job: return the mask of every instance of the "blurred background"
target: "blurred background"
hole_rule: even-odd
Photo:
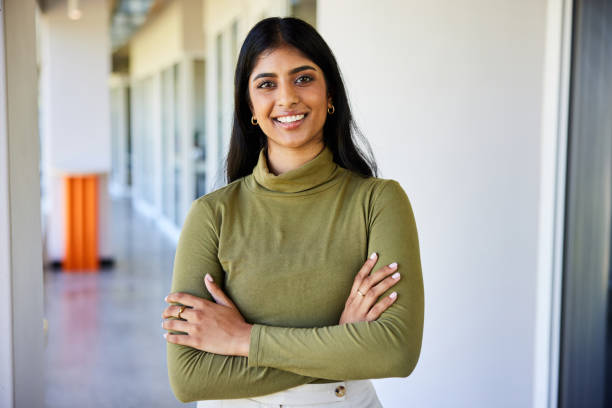
[[[409,377],[373,380],[384,407],[612,407],[612,282],[610,278],[612,191],[612,0],[588,0],[0,0],[0,332],[0,407],[151,407],[196,406],[176,402],[168,383],[161,315],[170,286],[174,251],[183,220],[193,200],[224,185],[223,160],[228,147],[233,111],[233,74],[238,53],[246,33],[260,18],[295,15],[316,27],[334,51],[345,79],[355,119],[372,146],[382,177],[398,180],[410,198],[417,222],[426,295],[425,332],[419,365]]]

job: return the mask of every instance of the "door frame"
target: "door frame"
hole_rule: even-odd
[[[546,6],[545,52],[542,71],[543,79],[541,129],[540,207],[539,214],[538,263],[534,353],[533,384],[533,407],[557,408],[558,404],[559,366],[559,351],[560,345],[564,238],[568,120],[571,61],[572,19],[573,0],[548,0]]]

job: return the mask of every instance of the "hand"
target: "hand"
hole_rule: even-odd
[[[243,356],[248,356],[252,324],[247,324],[238,309],[232,301],[213,281],[209,274],[205,274],[210,280],[205,279],[205,283],[215,302],[188,294],[179,292],[169,294],[165,300],[169,303],[179,303],[180,305],[171,305],[165,308],[162,314],[162,319],[176,318],[162,321],[162,327],[167,330],[178,331],[187,333],[186,335],[178,334],[164,334],[168,342],[192,347],[201,350],[217,354]],[[186,306],[181,314],[181,319],[176,319],[180,309],[182,305]]]
[[[369,273],[376,263],[377,258],[377,254],[373,253],[369,259],[364,264],[358,273],[355,279],[349,296],[346,302],[339,324],[376,320],[386,309],[392,305],[398,295],[394,292],[374,305],[380,295],[392,286],[399,281],[400,276],[399,272],[390,277],[389,275],[397,269],[397,263],[393,263],[389,265],[385,266],[368,276]],[[364,295],[359,295],[358,290]]]

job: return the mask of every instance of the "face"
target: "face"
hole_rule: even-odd
[[[327,108],[331,107],[332,101],[328,95],[324,76],[320,67],[294,47],[284,46],[269,52],[261,53],[249,78],[249,90],[251,111],[262,130],[268,138],[268,143],[281,147],[294,149],[310,147],[323,142],[323,128],[327,115]]]

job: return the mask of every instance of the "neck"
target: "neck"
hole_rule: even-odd
[[[298,168],[315,157],[323,150],[325,146],[322,140],[321,140],[316,143],[310,144],[307,146],[295,149],[282,147],[269,143],[266,153],[266,157],[269,171],[275,175],[279,175],[291,170]]]

